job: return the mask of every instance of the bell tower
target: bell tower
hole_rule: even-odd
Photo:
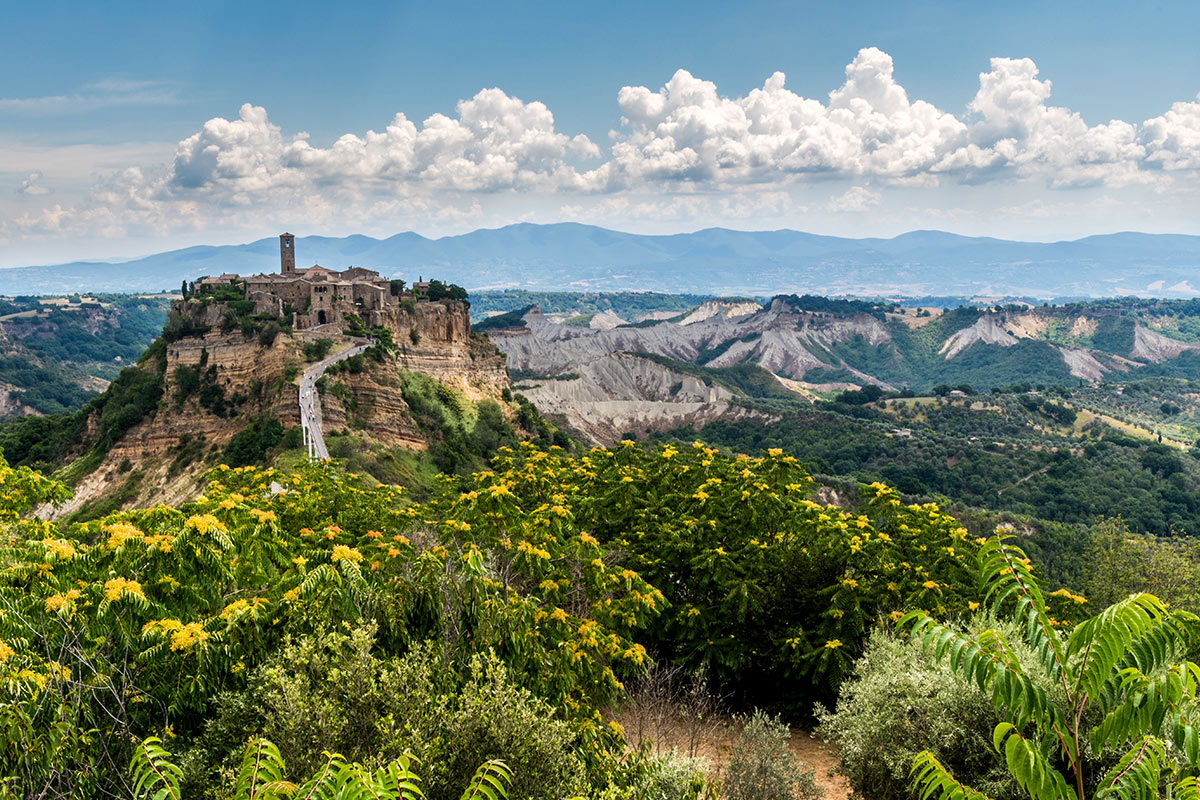
[[[294,241],[295,237],[291,234],[286,232],[280,236],[281,274],[286,275],[295,275],[295,260]]]

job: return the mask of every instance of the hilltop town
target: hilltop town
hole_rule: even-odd
[[[372,270],[354,267],[339,271],[316,264],[307,268],[296,268],[295,236],[286,232],[280,235],[280,272],[275,274],[261,274],[245,277],[230,273],[203,277],[195,285],[199,295],[219,293],[220,287],[242,287],[244,299],[254,303],[253,313],[270,315],[290,321],[294,330],[314,329],[326,325],[340,325],[352,320],[358,320],[367,327],[386,326],[390,318],[389,311],[398,308],[402,303],[444,299],[465,300],[468,294],[460,287],[422,278],[407,288],[403,280],[389,279]]]

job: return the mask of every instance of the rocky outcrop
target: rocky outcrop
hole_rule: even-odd
[[[21,416],[36,415],[37,411],[31,407],[24,404],[20,401],[21,392],[17,387],[6,383],[0,383],[0,418],[6,419],[12,417]]]
[[[1134,327],[1134,342],[1130,356],[1135,359],[1154,362],[1161,362],[1178,356],[1185,351],[1200,351],[1200,344],[1173,339],[1139,324]]]
[[[166,346],[162,399],[156,413],[128,430],[112,447],[98,469],[75,484],[75,500],[52,513],[60,517],[73,513],[89,500],[118,489],[136,475],[137,487],[126,494],[132,503],[178,502],[196,493],[196,477],[207,467],[201,459],[223,448],[233,436],[264,414],[276,418],[287,428],[299,423],[297,378],[306,362],[305,345],[319,339],[331,339],[335,350],[351,343],[334,325],[270,337],[229,324],[224,304],[180,303],[175,306],[167,328],[177,332]],[[423,449],[427,446],[402,397],[400,373],[422,372],[463,392],[469,399],[499,398],[509,383],[503,359],[490,341],[471,332],[466,305],[451,301],[416,303],[394,309],[387,320],[396,351],[379,362],[367,359],[363,369],[327,377],[328,388],[322,399],[326,431],[350,428],[378,444]],[[173,463],[180,452],[190,446],[196,456],[182,466]],[[141,368],[157,369],[152,360]]]
[[[607,309],[592,315],[588,322],[588,327],[592,329],[601,330],[607,330],[629,324],[628,322],[615,314],[613,311]]]
[[[609,444],[631,431],[641,434],[648,430],[664,430],[686,425],[697,426],[729,414],[735,393],[724,387],[660,364],[650,359],[624,353],[616,353],[579,366],[577,378],[538,381],[533,387],[522,387],[521,391],[544,414],[562,417],[574,428],[586,434],[596,443]]]
[[[1003,318],[993,314],[984,314],[973,324],[956,332],[946,340],[939,351],[948,360],[952,359],[972,344],[980,342],[1008,347],[1017,344],[1018,339],[1009,333],[1003,326]]]
[[[736,302],[718,301],[714,300],[705,302],[690,312],[680,320],[679,325],[690,325],[716,317],[731,319],[749,316],[761,310],[761,306],[757,303],[750,301]]]
[[[829,366],[828,348],[861,336],[873,347],[889,342],[891,337],[884,323],[870,315],[833,316],[800,311],[778,299],[766,308],[753,304],[756,313],[743,317],[732,318],[718,314],[688,325],[665,322],[645,327],[628,326],[599,331],[570,327],[547,321],[539,312],[525,315],[525,329],[493,332],[492,338],[506,355],[511,369],[550,375],[574,371],[577,365],[586,364],[615,352],[648,353],[687,362],[700,362],[716,367],[746,362],[756,363],[775,373],[798,380],[813,367]]]

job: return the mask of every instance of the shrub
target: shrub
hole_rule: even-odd
[[[813,771],[802,764],[788,746],[789,729],[779,720],[756,709],[745,721],[744,729],[733,746],[722,787],[722,796],[727,800],[818,800],[824,793],[815,783]]]
[[[609,786],[597,796],[600,800],[712,800],[716,798],[716,786],[707,783],[704,774],[709,765],[706,759],[683,756],[672,752],[668,754],[647,755],[635,754],[629,761],[629,780],[626,786]]]
[[[277,445],[283,437],[283,429],[279,421],[271,417],[262,417],[244,428],[232,437],[225,447],[223,462],[235,467],[263,462],[268,451]]]
[[[259,344],[265,347],[270,347],[274,342],[281,331],[280,325],[276,322],[271,321],[267,323],[259,332],[258,337]]]
[[[1200,543],[1191,537],[1163,538],[1131,532],[1121,519],[1102,519],[1090,531],[1088,548],[1083,559],[1085,569],[1081,587],[1093,608],[1104,608],[1136,592],[1147,592],[1157,596],[1174,607],[1193,612],[1200,612]]]
[[[420,645],[401,658],[384,659],[373,655],[375,627],[361,626],[348,632],[326,632],[287,641],[276,656],[253,672],[245,690],[220,696],[217,716],[183,760],[187,796],[201,796],[219,772],[226,783],[235,771],[245,739],[258,735],[274,741],[293,779],[313,773],[327,760],[322,751],[338,752],[373,769],[411,752],[422,765],[427,800],[456,800],[480,763],[498,757],[514,771],[511,797],[550,800],[571,796],[583,788],[584,766],[575,749],[575,736],[569,723],[557,718],[551,706],[511,683],[502,664],[493,656],[475,658],[461,679],[443,664],[440,649]],[[211,787],[209,797],[221,796]]]
[[[319,361],[325,357],[329,352],[333,345],[333,339],[321,338],[314,341],[306,342],[303,347],[304,356],[307,361]]]
[[[995,800],[1014,800],[1024,796],[1005,768],[1003,756],[993,749],[990,734],[999,719],[989,700],[976,686],[960,683],[946,664],[931,664],[919,642],[880,628],[872,633],[865,652],[856,664],[854,674],[841,687],[835,711],[819,710],[819,734],[837,745],[840,756],[840,770],[858,795],[876,800],[898,800],[910,798],[910,770],[915,756],[924,749],[930,750],[960,778]],[[981,616],[970,622],[970,631],[978,632],[996,623]],[[1019,649],[1021,661],[1032,664],[1034,656],[1028,648]],[[1007,629],[1004,634],[1009,641],[1020,640]]]

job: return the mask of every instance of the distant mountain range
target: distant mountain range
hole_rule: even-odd
[[[653,236],[624,233],[582,224],[563,223],[548,225],[520,224],[432,240],[411,232],[380,239],[359,235],[337,238],[310,236],[296,239],[297,265],[317,263],[333,268],[365,267],[408,280],[433,277],[472,289],[499,288],[590,291],[626,290],[767,296],[782,293],[845,295],[1093,297],[1127,295],[1174,297],[1200,296],[1200,236],[1123,232],[1049,244],[963,236],[937,231],[916,231],[889,238],[841,238],[787,230],[752,232],[713,228],[685,234]],[[149,291],[178,288],[181,281],[224,272],[247,274],[278,271],[278,239],[271,236],[242,246],[194,246],[121,263],[87,262],[0,270],[0,292],[7,295],[83,291]]]

